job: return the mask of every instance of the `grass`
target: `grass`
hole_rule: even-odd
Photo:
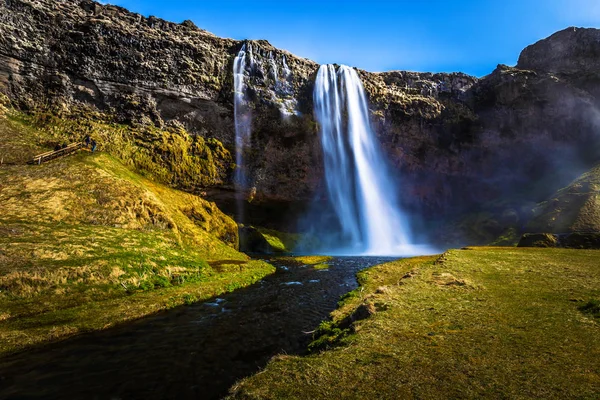
[[[106,328],[168,308],[203,300],[256,282],[275,269],[269,264],[252,260],[236,250],[238,240],[236,223],[213,204],[199,197],[164,186],[135,173],[110,154],[85,152],[39,166],[28,166],[23,164],[30,156],[45,149],[42,145],[48,134],[8,117],[0,111],[0,151],[16,155],[12,165],[2,165],[0,173],[0,355],[79,333]]]
[[[336,398],[532,398],[557,399],[572,398],[591,399],[600,396],[600,325],[596,319],[597,303],[585,301],[600,297],[600,270],[598,266],[598,251],[589,250],[498,248],[473,248],[465,250],[452,250],[439,257],[420,257],[397,261],[368,269],[359,274],[360,287],[343,298],[338,309],[332,315],[332,322],[325,322],[316,332],[312,346],[314,353],[304,357],[283,355],[275,357],[263,371],[238,383],[232,390],[232,398],[248,399],[303,398],[319,399]]]
[[[314,266],[319,264],[323,264],[329,261],[334,257],[328,256],[310,255],[312,256],[304,256],[286,257],[282,257],[278,259],[284,260],[298,264],[310,265]]]
[[[255,228],[260,232],[270,245],[275,252],[282,253],[291,253],[298,250],[302,246],[310,247],[315,245],[315,239],[304,234],[289,233],[260,227]]]

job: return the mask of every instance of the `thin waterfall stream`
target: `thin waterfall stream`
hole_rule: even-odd
[[[245,172],[244,151],[249,145],[251,137],[251,114],[246,102],[247,81],[246,70],[253,68],[253,57],[251,44],[244,44],[241,48],[234,60],[233,66],[234,88],[234,112],[235,134],[235,156],[236,166],[234,178],[234,185],[238,193],[237,206],[237,219],[239,223],[243,223],[245,219],[244,210],[244,196],[240,195],[247,190],[247,177]]]

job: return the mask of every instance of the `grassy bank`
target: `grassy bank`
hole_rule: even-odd
[[[600,296],[600,252],[588,250],[493,248],[474,248],[467,250],[453,250],[440,257],[420,257],[390,263],[370,269],[359,274],[360,287],[345,297],[338,310],[332,313],[334,323],[324,323],[317,332],[312,348],[326,349],[304,357],[282,355],[273,359],[264,371],[242,381],[233,388],[232,397],[245,399],[288,398],[316,399],[339,398],[593,398],[600,396],[600,324],[597,307]]]
[[[268,264],[252,260],[236,250],[238,240],[237,225],[213,204],[199,197],[173,189],[138,175],[109,154],[84,152],[39,166],[28,166],[23,163],[34,154],[46,150],[43,144],[48,138],[48,132],[27,125],[4,110],[0,110],[0,153],[6,155],[0,171],[0,355],[82,332],[106,328],[165,309],[206,299],[218,294],[254,283],[275,270]]]

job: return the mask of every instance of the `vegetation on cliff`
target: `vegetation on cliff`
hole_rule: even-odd
[[[506,397],[559,399],[570,398],[595,398],[600,391],[600,348],[597,306],[600,295],[600,271],[597,267],[597,250],[491,248],[471,248],[464,250],[452,250],[439,257],[421,257],[391,262],[359,273],[360,287],[346,296],[332,315],[333,323],[323,323],[317,333],[312,348],[329,348],[305,357],[281,355],[273,359],[264,371],[240,382],[233,389],[231,398],[250,399],[299,398],[483,398]]]
[[[158,128],[152,123],[144,124],[124,125],[104,120],[104,115],[87,110],[77,110],[76,112],[62,115],[54,110],[14,114],[13,119],[19,119],[25,124],[31,126],[44,133],[39,139],[39,145],[48,146],[57,143],[70,142],[82,140],[85,135],[89,135],[99,143],[99,149],[108,152],[118,158],[127,166],[136,170],[148,177],[171,186],[192,191],[199,188],[226,184],[234,166],[230,152],[216,139],[207,139],[197,135],[191,135],[180,124],[174,123],[164,129]]]
[[[214,205],[197,196],[175,190],[139,175],[105,152],[84,152],[39,166],[28,166],[24,164],[33,154],[47,150],[46,145],[77,137],[79,132],[92,134],[98,140],[109,137],[114,141],[108,148],[125,158],[128,142],[118,135],[119,130],[94,123],[77,125],[76,121],[50,120],[40,130],[22,123],[32,118],[6,109],[0,114],[0,156],[5,158],[0,170],[0,354],[78,333],[105,328],[167,308],[202,300],[253,283],[275,270],[265,262],[253,261],[235,250],[238,244],[237,224]],[[121,143],[121,154],[116,143]]]
[[[555,193],[547,200],[537,205],[534,216],[527,226],[527,232],[565,233],[570,232],[600,232],[600,165],[583,174],[571,184]]]

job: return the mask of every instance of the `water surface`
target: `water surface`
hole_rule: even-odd
[[[335,257],[328,270],[316,270],[309,266],[293,265],[273,258],[272,263],[278,267],[277,272],[255,285],[205,302],[166,311],[144,319],[102,332],[84,335],[38,349],[14,355],[0,360],[0,399],[69,399],[73,398],[90,399],[217,399],[226,395],[229,387],[242,378],[258,371],[273,356],[280,353],[303,354],[311,337],[309,333],[336,308],[339,297],[357,286],[355,275],[359,270],[390,260],[382,257]]]

